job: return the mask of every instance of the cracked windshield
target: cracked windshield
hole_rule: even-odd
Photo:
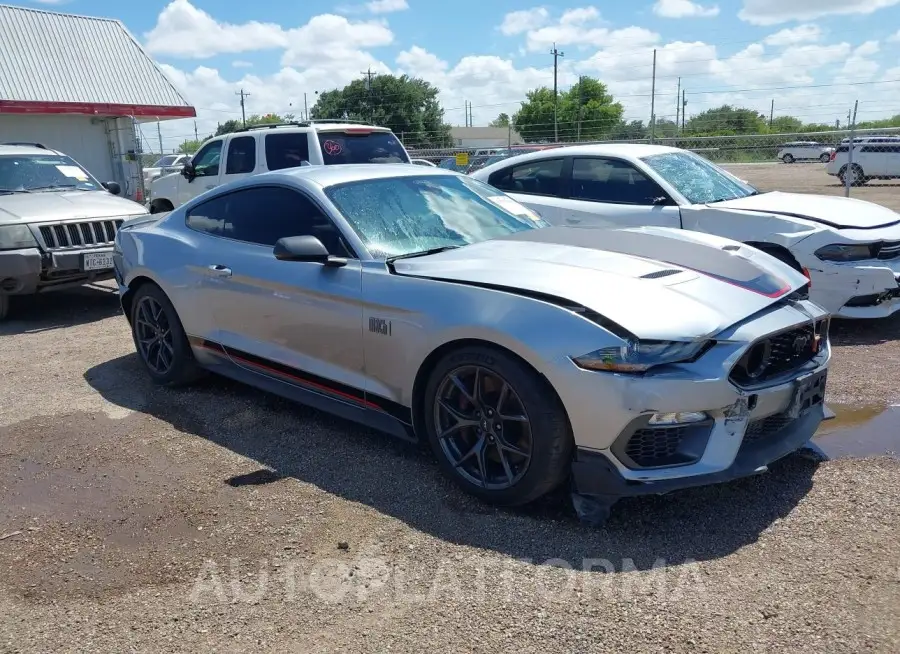
[[[0,654],[136,653],[563,654],[900,654],[900,0],[314,0],[148,0],[0,0],[0,617]]]

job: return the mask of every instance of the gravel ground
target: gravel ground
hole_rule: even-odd
[[[824,163],[804,163],[786,164],[773,162],[758,164],[730,164],[723,166],[734,174],[763,190],[775,190],[832,195],[844,195],[845,189],[837,178],[826,174]],[[877,203],[900,212],[900,180],[874,180],[864,186],[851,188],[851,197]]]
[[[730,484],[620,503],[606,528],[580,526],[562,494],[522,511],[495,511],[459,493],[416,448],[215,378],[189,391],[154,389],[142,374],[113,293],[87,289],[21,303],[17,320],[0,326],[0,358],[8,375],[0,390],[0,651],[252,651],[455,652],[692,651],[900,652],[900,461],[888,458],[822,461],[806,456],[790,456],[768,474]],[[898,321],[838,327],[829,402],[896,403],[900,389],[876,381],[896,378]]]

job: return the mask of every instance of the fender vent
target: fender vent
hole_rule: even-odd
[[[737,245],[727,245],[722,248],[722,250],[727,251],[739,251],[741,246]]]
[[[680,273],[683,271],[676,269],[665,269],[663,270],[656,271],[642,275],[641,274],[640,278],[647,279],[656,279],[665,277]]]

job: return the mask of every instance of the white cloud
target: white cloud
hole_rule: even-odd
[[[39,4],[45,5],[56,6],[66,4],[71,0],[32,0]]]
[[[778,47],[789,46],[805,43],[819,41],[822,36],[822,30],[816,24],[803,24],[793,28],[787,28],[770,35],[763,40],[766,45]]]
[[[644,28],[632,26],[620,29],[613,29],[603,26],[599,12],[593,7],[566,10],[556,22],[527,30],[526,45],[528,50],[534,52],[545,50],[555,45],[560,46],[572,45],[583,49],[589,47],[615,47],[620,45],[637,50],[656,43],[660,35]]]
[[[220,23],[206,12],[193,6],[189,0],[172,0],[161,12],[153,29],[145,35],[147,51],[155,54],[198,59],[210,58],[219,54],[275,49],[285,50],[282,60],[285,65],[308,65],[326,59],[335,60],[349,55],[360,61],[359,48],[387,45],[393,41],[393,34],[385,24],[380,22],[350,22],[346,17],[327,14],[313,17],[306,25],[293,29],[285,29],[280,25],[253,21],[241,24]]]
[[[900,0],[743,0],[743,6],[738,15],[741,20],[757,25],[773,25],[793,20],[806,21],[831,15],[870,14],[878,10],[900,4]]]
[[[705,18],[714,17],[718,15],[720,11],[718,5],[705,6],[688,0],[658,0],[653,7],[653,12],[659,16],[669,18]]]
[[[395,12],[406,10],[409,8],[406,0],[373,0],[373,1],[366,3],[366,7],[371,13],[380,14]]]
[[[511,12],[506,14],[499,28],[502,33],[508,36],[520,34],[541,26],[545,23],[549,16],[548,12],[543,6],[531,9]]]

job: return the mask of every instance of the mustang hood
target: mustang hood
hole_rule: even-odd
[[[808,283],[805,277],[774,258],[755,249],[710,235],[665,228],[608,229],[571,227],[553,227],[520,233],[436,254],[395,261],[394,268],[397,274],[450,281],[560,298],[595,311],[642,339],[683,340],[711,336],[772,304]]]
[[[877,204],[857,199],[844,197],[778,192],[770,192],[738,199],[714,203],[709,207],[719,209],[732,209],[785,215],[805,219],[835,228],[870,229],[900,223],[900,214],[892,210]]]
[[[138,203],[114,195],[105,191],[74,191],[68,192],[50,191],[48,192],[18,193],[0,196],[0,224],[14,222],[28,222],[55,221],[84,218],[97,218],[101,219],[146,214],[147,210]]]

